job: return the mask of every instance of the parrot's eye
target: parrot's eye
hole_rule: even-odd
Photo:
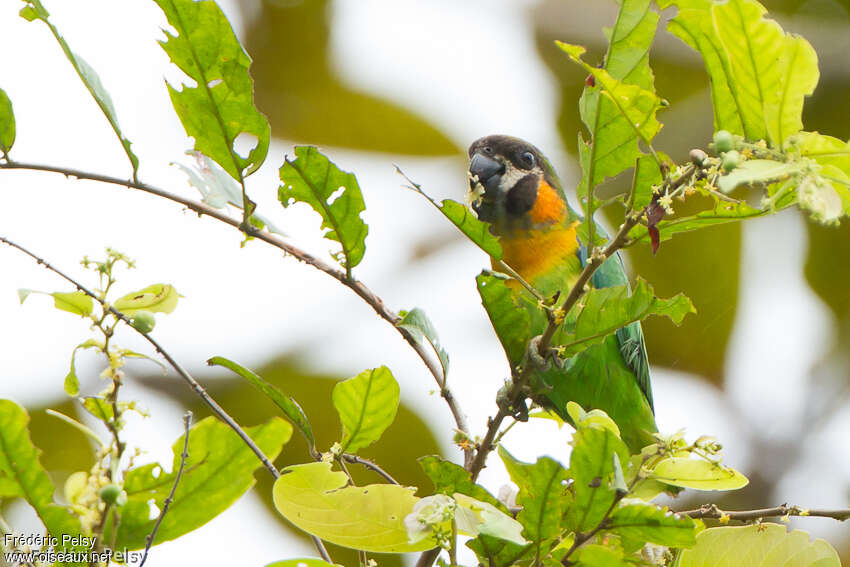
[[[483,149],[484,153],[489,154],[493,153],[492,152],[492,148],[489,146],[485,146]]]
[[[520,157],[523,163],[529,168],[533,168],[536,161],[534,155],[530,152],[523,152]]]

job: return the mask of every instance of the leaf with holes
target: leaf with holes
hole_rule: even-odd
[[[652,8],[650,0],[625,0],[621,3],[617,21],[608,32],[609,46],[603,68],[597,71],[580,60],[581,48],[559,44],[573,60],[585,67],[594,79],[594,85],[586,85],[579,103],[581,117],[590,137],[586,140],[580,135],[579,150],[582,175],[577,192],[580,201],[585,203],[589,192],[606,178],[615,176],[632,167],[642,154],[638,142],[642,137],[645,143],[654,136],[660,126],[654,119],[654,114],[661,102],[654,94],[654,79],[649,64],[649,51],[654,38],[659,17]],[[643,131],[636,130],[635,125],[644,123]],[[643,110],[635,113],[637,103]]]
[[[354,452],[377,441],[396,416],[399,400],[399,386],[389,369],[385,365],[378,368],[368,370],[335,385],[332,394],[332,402],[338,413],[343,427],[343,436],[341,442],[343,452]]]
[[[296,202],[308,203],[322,218],[322,228],[326,230],[323,237],[341,243],[341,256],[334,255],[346,269],[349,276],[352,268],[359,264],[365,254],[365,241],[368,231],[368,227],[359,215],[365,210],[365,205],[359,185],[354,174],[341,170],[313,146],[299,146],[295,148],[296,160],[291,160],[287,157],[279,172],[282,183],[277,196],[284,207]]]
[[[178,35],[165,31],[167,39],[159,43],[173,62],[195,82],[195,86],[184,84],[180,90],[169,84],[168,88],[172,104],[186,131],[195,141],[194,149],[210,157],[235,179],[240,182],[260,167],[266,158],[270,137],[270,127],[264,115],[256,108],[253,98],[253,81],[249,73],[251,59],[240,44],[224,14],[213,0],[155,0],[166,16],[169,24]],[[252,149],[243,157],[244,151],[236,147],[240,137],[252,139]]]
[[[157,543],[172,540],[203,525],[225,510],[255,484],[254,472],[263,465],[254,453],[230,427],[212,417],[208,417],[193,426],[189,434],[188,458],[173,500],[157,532]],[[176,473],[179,468],[184,444],[184,436],[180,436],[172,446],[173,457],[170,472],[166,472],[163,466],[155,463],[131,469],[125,476],[124,487],[129,500],[120,509],[121,521],[115,534],[104,535],[106,541],[115,541],[115,548],[139,549],[145,546],[147,536],[152,530],[158,514],[173,485]],[[284,419],[274,417],[264,424],[245,428],[247,433],[270,460],[274,460],[291,436],[292,428]]]

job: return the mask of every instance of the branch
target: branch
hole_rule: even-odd
[[[103,310],[112,314],[144,337],[154,348],[191,387],[220,419],[233,429],[258,458],[275,479],[281,477],[280,473],[245,431],[206,391],[160,344],[147,333],[143,333],[134,327],[128,317],[107,303],[90,290],[77,281],[51,265],[47,261],[7,238],[0,236],[0,241],[28,255],[38,263],[67,281],[100,304]],[[332,562],[321,540],[311,535],[314,543],[323,559]]]
[[[829,510],[821,509],[805,509],[795,505],[784,504],[770,508],[739,511],[732,511],[722,510],[715,504],[705,504],[696,509],[678,512],[680,514],[696,519],[706,518],[723,520],[750,521],[773,517],[787,517],[791,516],[804,517],[817,517],[830,518],[840,521],[850,519],[850,508]]]
[[[191,200],[148,184],[84,171],[76,169],[11,161],[7,157],[7,162],[0,162],[0,169],[17,169],[58,173],[70,177],[116,185],[139,190],[180,204],[202,216],[206,215],[242,231],[246,236],[255,238],[273,246],[332,277],[353,291],[370,306],[383,319],[392,325],[417,354],[426,366],[440,388],[442,397],[446,400],[458,429],[468,437],[468,427],[465,416],[456,399],[446,385],[441,366],[433,358],[424,345],[419,344],[414,336],[404,328],[398,327],[399,315],[385,306],[383,300],[361,282],[353,278],[349,278],[344,271],[335,268],[323,261],[278,237],[268,232],[262,231],[249,223],[243,223],[212,207],[203,203]],[[472,457],[472,449],[464,449],[466,462],[470,462]]]
[[[360,464],[376,473],[392,484],[398,485],[399,483],[388,473],[377,464],[369,460],[350,453],[344,453],[341,457],[345,462]]]
[[[143,567],[159,527],[171,504],[178,485],[182,477],[186,461],[189,456],[188,450],[190,431],[193,415],[191,411],[187,411],[183,418],[185,431],[184,436],[184,444],[179,467],[170,491],[168,497],[164,500],[162,509],[158,517],[150,534],[146,536],[146,543],[141,561],[140,560],[139,567]]]

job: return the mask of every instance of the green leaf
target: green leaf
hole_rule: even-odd
[[[392,553],[423,551],[436,545],[432,538],[427,538],[415,544],[408,543],[408,534],[404,520],[419,499],[414,496],[415,489],[391,484],[378,484],[361,487],[347,486],[348,478],[344,472],[331,471],[331,464],[325,461],[287,467],[282,472],[282,476],[274,483],[273,496],[275,506],[282,516],[299,528],[326,541],[342,546],[371,552]]]
[[[273,401],[290,421],[302,434],[306,439],[311,449],[315,449],[315,441],[312,428],[306,415],[300,406],[293,398],[286,395],[278,388],[250,370],[238,364],[223,357],[217,356],[207,360],[207,364],[221,366],[229,369],[245,379]]]
[[[0,151],[4,156],[8,154],[14,144],[16,133],[16,126],[12,103],[5,91],[0,88]]]
[[[106,424],[112,421],[114,414],[112,406],[103,399],[96,397],[86,397],[83,402],[83,407],[92,415]]]
[[[408,187],[423,196],[432,204],[470,240],[496,261],[502,258],[502,249],[498,239],[491,233],[489,223],[480,221],[468,207],[451,199],[446,199],[440,202],[434,199],[423,190],[420,185],[407,178],[397,166],[397,171],[410,183]]]
[[[840,567],[841,563],[838,554],[830,544],[820,538],[810,542],[807,532],[796,530],[788,533],[785,527],[777,524],[764,523],[758,525],[709,528],[699,533],[696,538],[696,545],[692,549],[684,550],[677,564],[678,567],[736,567],[740,565],[756,565],[762,567]]]
[[[710,78],[715,130],[724,129],[752,140],[766,138],[773,146],[780,147],[788,137],[802,128],[801,115],[805,96],[813,92],[819,77],[816,53],[804,39],[785,33],[777,23],[763,17],[766,11],[756,0],[732,0],[722,3],[687,0],[662,0],[659,4],[662,9],[675,4],[680,10],[667,29],[702,55]]]
[[[575,308],[578,312],[574,329],[561,335],[558,340],[559,346],[563,346],[563,356],[568,358],[576,355],[594,345],[602,343],[606,337],[623,327],[652,315],[668,317],[678,326],[687,314],[697,312],[690,300],[681,293],[669,299],[655,298],[653,288],[643,279],[638,277],[636,286],[631,294],[627,285],[602,288],[589,290]]]
[[[729,173],[720,177],[717,184],[718,188],[725,193],[728,193],[741,185],[768,184],[783,180],[801,172],[809,166],[805,163],[797,162],[784,162],[762,159],[746,160]]]
[[[650,0],[622,0],[616,24],[608,31],[609,47],[601,69],[589,66],[580,59],[584,48],[557,43],[576,62],[594,76],[595,85],[585,87],[579,102],[580,116],[589,133],[588,140],[579,135],[579,151],[582,175],[577,192],[580,201],[585,203],[591,190],[607,178],[616,176],[633,165],[642,154],[638,142],[640,138],[647,144],[654,136],[660,127],[653,115],[662,102],[655,94],[653,75],[649,65],[649,51],[654,38],[659,17],[652,8]]]
[[[850,175],[850,142],[846,142],[834,137],[820,134],[816,132],[799,132],[789,141],[803,157],[814,159],[819,165],[832,165],[842,170],[845,174]]]
[[[521,546],[505,540],[495,538],[482,534],[467,543],[467,547],[474,551],[481,565],[487,565],[491,567],[512,567],[522,558],[527,556],[532,548],[532,544],[526,544]]]
[[[501,539],[519,545],[528,543],[521,535],[523,528],[521,524],[491,504],[481,501],[457,492],[453,496],[458,505],[455,514],[456,523],[459,532],[465,535],[475,536],[482,534]]]
[[[49,15],[40,0],[25,0],[29,5],[21,10],[21,16],[29,21],[42,20],[48,27],[89,92],[106,118],[121,143],[128,158],[131,163],[134,181],[136,179],[139,165],[138,158],[131,149],[131,143],[122,132],[119,125],[113,101],[103,85],[96,71],[81,57],[72,51],[67,43],[56,27],[49,20]],[[0,110],[0,125],[2,125],[2,110]],[[11,137],[14,139],[14,129]],[[2,135],[0,135],[0,142],[2,142]]]
[[[75,347],[72,352],[69,371],[64,380],[64,389],[67,395],[74,397],[79,394],[79,383],[75,369],[75,358],[76,354],[79,349],[98,348],[102,348],[102,343],[93,339],[89,339]]]
[[[619,438],[621,438],[621,433],[618,426],[604,410],[594,409],[586,411],[577,403],[573,401],[569,401],[566,406],[567,413],[577,428],[589,427],[599,429],[605,429],[609,431]]]
[[[748,484],[748,479],[738,471],[718,463],[681,457],[669,457],[659,462],[653,469],[649,477],[669,485],[702,490],[733,490],[741,488]]]
[[[368,227],[360,216],[365,209],[365,205],[359,185],[354,174],[340,169],[313,146],[295,146],[296,159],[292,161],[287,157],[279,172],[282,183],[278,191],[278,199],[285,207],[295,202],[303,202],[309,204],[322,218],[322,228],[326,230],[323,237],[340,243],[342,258],[336,257],[345,268],[350,278],[351,269],[359,264],[365,254],[365,241],[368,231]]]
[[[210,157],[239,182],[259,168],[267,155],[270,137],[270,128],[267,120],[253,104],[253,82],[249,72],[251,60],[240,44],[224,14],[213,0],[155,0],[178,35],[165,31],[167,41],[159,41],[162,47],[174,63],[195,82],[196,86],[183,85],[179,91],[169,84],[168,88],[172,103],[188,135],[195,139],[194,149]],[[246,157],[240,155],[234,145],[240,135],[249,135],[257,141]]]
[[[694,546],[697,529],[697,524],[689,516],[679,516],[668,511],[666,507],[662,508],[649,504],[633,504],[620,507],[614,510],[605,529],[613,532],[620,536],[625,549],[633,551],[642,548],[646,542],[650,542],[668,547],[676,547],[681,548]]]
[[[151,285],[135,292],[129,293],[116,300],[113,304],[114,308],[130,318],[138,311],[143,310],[153,312],[171,313],[176,307],[180,295],[171,284],[160,284]]]
[[[483,271],[476,279],[479,294],[498,338],[504,349],[511,364],[520,364],[525,354],[529,337],[534,335],[531,330],[540,326],[541,322],[545,325],[545,315],[534,306],[526,304],[520,305],[516,302],[520,301],[509,286],[510,279],[505,276],[487,271]]]
[[[547,541],[557,537],[560,533],[561,518],[569,507],[571,500],[567,487],[569,473],[556,461],[548,457],[541,457],[533,464],[524,463],[517,460],[499,445],[498,452],[513,483],[518,486],[517,504],[523,509],[516,517],[523,527],[525,536],[534,543],[536,558],[541,558],[548,549]]]
[[[368,370],[335,385],[332,394],[332,402],[338,413],[343,427],[343,435],[341,443],[343,452],[354,452],[377,441],[396,416],[399,400],[399,387],[390,370],[385,365],[378,368]]]
[[[231,428],[211,416],[197,423],[190,431],[188,455],[183,475],[177,487],[174,498],[157,532],[157,543],[172,540],[203,525],[225,510],[255,484],[254,471],[262,466],[257,457]],[[176,472],[179,468],[184,442],[183,435],[172,445],[173,459],[170,472],[166,473],[163,466],[155,464],[141,466],[126,472],[124,485],[129,501],[121,508],[121,520],[117,530],[115,548],[139,549],[145,546],[147,536],[152,530],[156,517],[151,518],[150,500],[160,510],[173,485]],[[275,417],[264,424],[244,429],[269,459],[274,460],[291,436],[292,428],[286,421]]]
[[[46,471],[39,461],[40,450],[32,444],[27,425],[30,419],[25,410],[9,400],[0,400],[0,498],[20,497],[25,499],[34,510],[51,535],[59,540],[58,551],[83,551],[86,547],[63,544],[62,536],[66,534],[70,536],[83,534],[79,520],[68,509],[55,503],[53,499],[54,487]]]
[[[582,547],[578,553],[578,561],[577,565],[580,567],[631,567],[633,564],[624,560],[622,550],[617,548],[600,544],[590,544]]]
[[[637,159],[635,167],[634,192],[633,208],[636,210],[641,210],[651,203],[653,195],[653,186],[660,186],[663,180],[662,174],[658,164],[652,155],[643,155]],[[665,161],[671,161],[663,153],[659,152]]]
[[[433,482],[437,493],[445,494],[450,496],[456,493],[460,493],[490,504],[503,511],[508,511],[502,503],[485,489],[471,480],[470,473],[460,466],[435,455],[419,457],[418,461],[424,472]]]
[[[54,298],[54,307],[60,310],[69,312],[83,317],[87,317],[92,313],[93,307],[93,299],[82,291],[76,291],[74,292],[54,292],[49,294]]]
[[[400,313],[401,319],[395,326],[405,329],[413,336],[417,343],[421,344],[426,340],[432,347],[437,354],[443,370],[443,377],[447,376],[449,364],[449,359],[448,354],[441,346],[436,330],[424,311],[418,308],[415,308],[410,311]]]
[[[616,498],[616,492],[610,485],[614,472],[613,458],[616,453],[621,463],[628,462],[629,453],[623,441],[608,430],[589,427],[578,429],[573,438],[574,447],[570,458],[570,473],[573,479],[574,503],[567,511],[566,520],[567,526],[574,531],[581,532],[594,528],[601,520]]]

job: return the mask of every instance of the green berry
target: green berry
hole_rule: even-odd
[[[731,133],[725,130],[719,130],[714,135],[714,142],[716,153],[724,153],[733,150],[734,145],[734,141]]]
[[[722,167],[724,171],[729,172],[735,169],[738,165],[740,156],[739,152],[735,150],[727,151],[723,156],[722,163]]]
[[[99,493],[100,499],[109,504],[115,504],[119,497],[122,492],[122,487],[116,484],[112,483],[104,486],[100,489]]]
[[[132,326],[137,330],[143,333],[149,333],[154,329],[156,322],[154,314],[148,311],[141,310],[136,312],[132,319]]]

